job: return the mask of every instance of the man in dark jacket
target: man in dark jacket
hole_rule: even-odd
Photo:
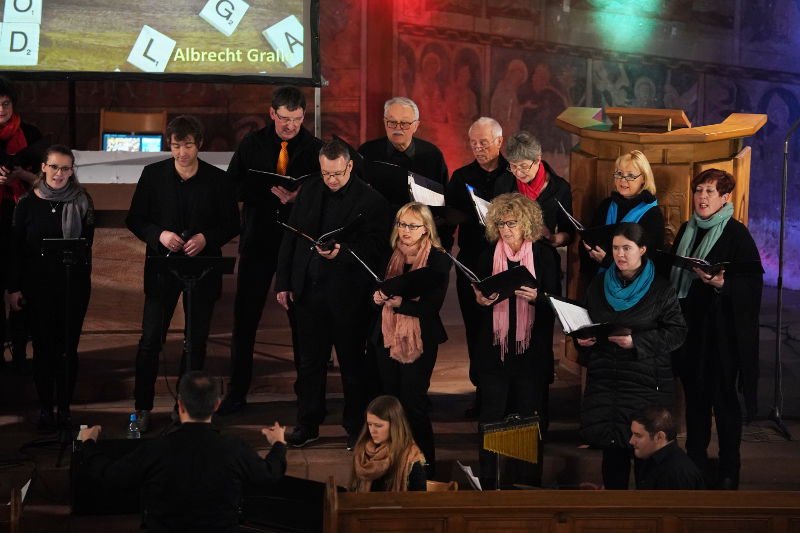
[[[195,117],[179,116],[171,121],[166,132],[173,158],[145,166],[136,188],[126,221],[128,229],[147,245],[146,254],[148,258],[176,254],[219,257],[223,246],[239,232],[239,210],[232,192],[225,184],[225,172],[197,158],[203,139],[202,126]],[[158,357],[184,284],[170,273],[158,273],[148,261],[145,267],[144,285],[145,297],[141,336],[136,361],[135,405],[141,430],[146,432],[153,404],[155,383],[158,372]],[[189,364],[189,371],[203,368],[213,306],[221,293],[221,273],[212,273],[199,280],[192,294],[191,317],[191,331],[186,331],[186,338],[191,340],[192,354],[184,353],[181,368]],[[189,310],[184,301],[185,314]]]
[[[318,152],[323,142],[303,127],[306,105],[305,97],[299,89],[287,86],[277,89],[274,93],[269,111],[271,122],[265,127],[244,137],[228,166],[228,178],[243,206],[243,219],[239,249],[238,277],[234,307],[234,325],[231,344],[231,382],[218,414],[225,415],[241,410],[246,404],[246,398],[252,379],[253,356],[256,334],[268,292],[276,267],[277,256],[284,230],[276,222],[276,218],[286,222],[298,191],[291,191],[279,186],[271,187],[267,194],[257,194],[253,187],[244,185],[250,169],[273,172],[297,178],[319,170]],[[293,346],[297,348],[293,314],[288,314],[293,333]]]
[[[285,428],[276,423],[260,430],[272,448],[263,459],[243,441],[221,435],[211,424],[211,416],[220,403],[217,381],[205,372],[188,372],[180,382],[178,403],[181,427],[163,438],[146,440],[134,451],[116,461],[109,459],[94,445],[103,428],[96,426],[81,430],[77,440],[83,441],[81,466],[91,478],[110,490],[141,487],[143,524],[148,532],[229,532],[236,528],[243,497],[242,485],[263,485],[280,480],[285,475],[286,461]]]
[[[302,446],[318,438],[318,429],[325,417],[325,388],[327,369],[331,348],[335,347],[340,366],[344,397],[343,425],[348,434],[348,445],[353,444],[362,427],[366,400],[362,376],[370,305],[369,297],[374,287],[372,278],[350,252],[354,253],[375,271],[388,250],[389,206],[381,196],[361,180],[351,178],[353,164],[346,144],[335,139],[323,146],[319,156],[322,178],[310,178],[302,188],[289,219],[289,225],[314,238],[342,227],[353,228],[340,234],[332,248],[311,245],[308,241],[292,233],[287,233],[280,247],[275,288],[279,302],[285,309],[294,306],[298,335],[302,340],[297,350],[297,379],[295,388],[298,398],[298,423],[287,440],[290,446]]]
[[[636,488],[648,490],[701,490],[705,488],[703,477],[700,471],[677,444],[677,425],[671,412],[665,407],[651,406],[632,414],[630,443],[633,447],[634,455],[640,462],[636,471]]]
[[[466,216],[466,220],[458,225],[458,260],[474,272],[478,269],[479,257],[492,247],[485,237],[485,227],[479,220],[474,203],[468,191],[468,187],[472,188],[475,195],[489,203],[496,195],[513,190],[513,176],[507,171],[508,163],[500,152],[503,144],[503,132],[499,123],[491,117],[481,117],[470,126],[468,134],[470,144],[475,160],[471,163],[454,171],[452,178],[447,185],[445,197],[446,204],[460,211]],[[457,269],[457,288],[459,305],[465,328],[469,361],[469,378],[477,388],[478,382],[477,370],[474,364],[477,353],[482,321],[485,309],[476,302],[471,283],[464,273]],[[456,226],[441,230],[442,245],[448,250],[453,246]],[[480,401],[477,397],[474,405],[467,410],[466,417],[476,418]],[[504,191],[498,185],[504,176],[508,177]]]
[[[414,137],[420,122],[419,109],[411,99],[403,97],[394,97],[384,103],[384,124],[387,136],[365,142],[357,150],[368,161],[379,161],[393,164],[426,177],[441,184],[443,190],[448,181],[448,170],[442,153],[435,145],[427,141]],[[380,180],[380,176],[371,174],[368,165],[364,177],[368,183],[377,188],[375,181]],[[398,203],[399,199],[387,198],[393,205]],[[401,202],[396,208],[406,202]]]

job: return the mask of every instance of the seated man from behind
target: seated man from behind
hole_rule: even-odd
[[[651,406],[634,413],[632,417],[630,443],[633,447],[635,457],[640,463],[636,471],[636,488],[648,490],[703,490],[705,486],[702,474],[676,442],[677,424],[669,409],[658,406]]]
[[[284,439],[285,428],[277,423],[261,430],[272,448],[263,460],[243,440],[223,436],[211,424],[211,418],[221,401],[216,381],[205,371],[191,371],[180,380],[178,403],[181,426],[175,431],[161,438],[144,440],[136,450],[116,461],[109,460],[94,444],[101,431],[100,425],[81,430],[78,439],[84,441],[84,466],[89,469],[92,478],[110,489],[141,486],[143,526],[149,532],[225,532],[234,530],[239,520],[238,511],[243,499],[242,486],[246,484],[262,485],[282,479],[286,469],[286,445]]]

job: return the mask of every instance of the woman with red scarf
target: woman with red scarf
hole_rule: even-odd
[[[435,474],[435,451],[433,429],[429,415],[430,405],[428,391],[438,351],[438,345],[446,341],[447,336],[439,314],[448,286],[450,260],[442,250],[433,217],[429,208],[421,203],[413,202],[401,207],[397,214],[390,241],[394,251],[387,266],[385,278],[389,279],[410,271],[426,267],[436,272],[436,280],[418,297],[409,300],[398,296],[389,297],[378,289],[373,296],[374,303],[382,308],[372,339],[376,347],[377,364],[383,392],[397,397],[405,410],[415,440],[419,445],[428,462],[427,471],[430,478]]]
[[[499,301],[496,294],[487,296],[475,290],[477,303],[488,307],[477,362],[481,390],[480,423],[500,422],[509,414],[515,413],[523,417],[539,415],[542,429],[548,424],[545,400],[552,377],[553,358],[552,337],[555,316],[543,294],[555,292],[560,275],[559,265],[551,251],[551,247],[541,241],[544,226],[542,211],[538,204],[520,193],[507,193],[497,197],[491,202],[486,219],[486,236],[497,245],[482,259],[483,270],[476,273],[482,278],[522,265],[529,270],[537,281],[539,287],[520,287],[511,298]],[[507,484],[539,485],[541,481],[541,446],[539,446],[540,459],[538,467],[512,459],[505,460],[506,468],[500,478]],[[484,489],[495,489],[495,455],[480,449],[480,479]]]
[[[13,214],[16,203],[25,194],[36,179],[36,174],[31,172],[41,160],[41,156],[33,146],[42,138],[41,133],[35,126],[22,122],[19,115],[14,110],[16,95],[14,89],[7,79],[0,77],[0,248],[4,257],[9,257],[10,238]],[[23,371],[26,357],[27,332],[23,312],[11,312],[7,325],[4,305],[0,313],[0,341],[5,341],[7,328],[13,340],[12,356],[15,370]],[[0,260],[0,281],[6,278],[7,267],[6,262]],[[4,365],[5,359],[0,352],[0,366]]]

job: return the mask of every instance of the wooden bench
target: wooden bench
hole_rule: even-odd
[[[739,533],[800,533],[800,492],[732,491],[503,491],[481,492],[469,491],[425,493],[336,493],[332,477],[327,485],[324,515],[325,533],[342,533],[397,532],[406,531],[440,533],[476,533],[485,531],[559,533]]]

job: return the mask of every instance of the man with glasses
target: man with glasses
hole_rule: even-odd
[[[309,242],[292,233],[286,233],[280,248],[275,288],[278,301],[286,310],[293,304],[296,319],[297,335],[302,340],[296,350],[297,379],[295,386],[298,402],[297,424],[287,440],[290,446],[301,447],[317,439],[326,414],[325,390],[328,360],[333,346],[339,362],[344,396],[342,424],[348,434],[347,445],[351,449],[362,427],[366,400],[363,366],[373,280],[351,252],[355,254],[375,271],[388,254],[389,207],[385,199],[361,180],[351,178],[353,166],[347,145],[338,140],[331,140],[318,152],[322,178],[310,178],[299,193],[288,224],[306,234],[315,237],[350,224],[360,216],[360,221],[343,233],[332,247],[309,246]]]
[[[271,187],[271,194],[266,199],[252,196],[244,183],[250,169],[266,171],[297,177],[319,170],[318,152],[323,143],[303,126],[306,107],[305,97],[298,88],[287,86],[275,90],[269,111],[270,122],[263,128],[248,135],[241,142],[228,167],[228,177],[235,189],[239,201],[243,202],[243,219],[239,249],[239,258],[236,293],[234,307],[234,325],[231,344],[231,379],[228,391],[218,411],[223,416],[239,411],[246,405],[246,397],[251,383],[255,340],[269,288],[276,268],[277,255],[284,232],[276,222],[276,216],[283,221],[287,220],[298,191],[289,191],[281,187]],[[293,344],[296,350],[297,340],[294,335],[293,317],[290,312],[289,317],[293,332]]]
[[[479,257],[491,247],[485,236],[485,229],[480,223],[472,200],[466,187],[473,187],[474,194],[489,202],[498,194],[509,191],[510,180],[506,180],[508,190],[502,191],[497,189],[498,179],[508,174],[507,167],[508,163],[500,152],[503,142],[502,128],[494,118],[480,117],[469,127],[468,134],[470,144],[475,160],[469,164],[456,170],[447,186],[445,198],[446,204],[465,214],[467,219],[457,227],[441,228],[442,245],[447,249],[452,248],[456,228],[458,228],[458,259],[473,271],[477,270]],[[477,355],[479,336],[484,309],[477,302],[470,282],[462,272],[457,269],[457,286],[458,298],[465,329],[470,366],[469,376],[479,395],[477,376],[473,362]],[[477,407],[480,403],[477,397],[475,404],[466,411],[466,416],[473,419],[477,416]]]
[[[420,123],[419,109],[412,99],[402,97],[394,97],[384,103],[384,124],[387,138],[379,138],[365,142],[358,150],[367,161],[381,161],[391,163],[441,183],[444,189],[448,180],[448,170],[441,152],[433,143],[414,137]],[[372,185],[374,180],[379,180],[380,176],[365,175],[365,180]]]

